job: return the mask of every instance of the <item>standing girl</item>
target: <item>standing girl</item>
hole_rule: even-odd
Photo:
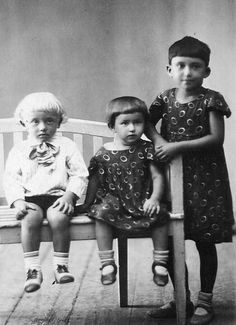
[[[160,161],[170,161],[175,155],[183,154],[184,190],[185,229],[185,237],[195,241],[200,258],[200,270],[201,286],[195,311],[190,324],[205,324],[211,321],[214,315],[212,304],[213,289],[217,272],[217,253],[215,243],[232,242],[232,224],[234,224],[231,194],[223,147],[224,137],[224,116],[228,117],[232,114],[222,95],[215,91],[202,87],[203,80],[209,76],[210,72],[209,64],[210,50],[206,44],[192,37],[186,37],[174,43],[169,49],[169,64],[166,70],[175,83],[177,87],[165,91],[156,98],[150,108],[150,118],[152,125],[147,130],[147,135],[155,142],[156,156]],[[154,317],[166,317],[174,315],[175,304],[172,302],[150,313]],[[154,127],[159,120],[162,120],[161,129],[161,137]],[[191,308],[190,302],[187,307]]]
[[[74,277],[68,270],[68,263],[70,243],[69,230],[70,217],[73,213],[76,201],[81,196],[86,185],[86,178],[88,174],[84,161],[74,142],[67,138],[59,136],[55,133],[62,123],[68,119],[60,102],[52,93],[42,92],[29,94],[19,104],[15,112],[15,116],[25,128],[28,134],[28,138],[14,146],[8,156],[4,178],[4,186],[9,206],[16,208],[16,217],[21,220],[21,235],[25,265],[27,276],[24,288],[26,292],[32,292],[39,289],[43,280],[39,258],[40,237],[43,218],[47,218],[52,231],[54,254],[54,273],[56,282],[65,283],[74,281]]]
[[[154,282],[158,285],[163,286],[168,282],[168,274],[166,268],[168,257],[168,220],[169,216],[162,201],[164,190],[164,178],[161,163],[156,164],[153,159],[154,151],[153,144],[141,139],[148,117],[148,112],[145,103],[136,97],[121,97],[113,100],[109,103],[107,110],[108,125],[114,132],[114,141],[104,144],[91,160],[89,168],[89,181],[86,199],[81,211],[86,210],[92,204],[89,215],[96,219],[96,235],[101,263],[101,282],[105,285],[112,284],[116,279],[117,267],[114,260],[113,241],[113,228],[123,231],[136,232],[140,230],[151,229],[154,248],[152,269]]]

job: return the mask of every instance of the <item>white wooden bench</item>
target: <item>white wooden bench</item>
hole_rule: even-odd
[[[174,251],[173,255],[174,271],[176,285],[175,290],[176,295],[177,317],[177,325],[184,325],[186,322],[186,316],[185,275],[185,253],[183,216],[183,190],[182,159],[179,157],[172,161],[168,168],[167,172],[169,181],[169,193],[172,204],[172,210],[170,213],[171,220],[169,234],[173,239],[173,243]],[[25,135],[21,126],[12,118],[0,119],[0,244],[21,243],[20,225],[20,221],[16,220],[14,210],[9,208],[6,203],[2,186],[2,180],[4,168],[4,164],[9,151],[13,144],[23,139]],[[87,163],[91,157],[107,139],[112,137],[112,133],[105,123],[85,120],[74,119],[70,119],[67,123],[62,125],[59,131],[64,135],[73,139],[77,144]],[[128,271],[127,267],[128,251],[127,240],[133,236],[117,235],[118,244],[119,266],[119,277],[120,307],[128,307]],[[71,236],[71,240],[88,240],[95,239],[95,232],[94,221],[85,215],[77,215],[72,218],[70,228]],[[41,235],[41,241],[52,241],[51,233],[46,220],[44,220]],[[148,237],[149,233],[142,233],[139,237]]]

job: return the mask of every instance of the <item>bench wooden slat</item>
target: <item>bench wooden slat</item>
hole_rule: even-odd
[[[83,148],[83,136],[80,134],[74,134],[73,137],[74,142],[76,143],[79,149],[82,156],[83,156],[84,151]]]
[[[21,142],[23,139],[23,133],[21,132],[13,132],[13,143],[15,144]]]
[[[0,134],[0,184],[3,184],[3,180],[4,166],[4,156],[5,158],[4,147],[3,136],[4,135]],[[2,186],[0,186],[0,197],[4,197],[4,192]]]

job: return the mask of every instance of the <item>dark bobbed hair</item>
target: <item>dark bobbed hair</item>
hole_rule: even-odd
[[[182,56],[199,58],[203,60],[205,62],[206,66],[207,67],[208,67],[210,59],[210,51],[211,53],[209,46],[203,42],[193,37],[189,36],[185,36],[185,37],[179,40],[172,44],[169,48],[168,54],[169,64],[171,64],[172,58],[178,56]]]
[[[123,96],[114,99],[109,102],[106,109],[106,116],[107,124],[110,129],[113,129],[115,124],[116,117],[121,114],[126,114],[135,113],[137,112],[142,113],[146,124],[149,118],[148,110],[146,105],[145,102],[136,97],[128,96]]]

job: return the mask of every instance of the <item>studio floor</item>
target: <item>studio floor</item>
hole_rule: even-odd
[[[162,320],[152,319],[147,315],[147,311],[171,299],[172,295],[172,286],[170,282],[165,288],[160,288],[154,285],[151,272],[152,254],[152,244],[150,239],[129,239],[129,307],[120,309],[118,293],[118,281],[110,286],[102,286],[100,280],[99,261],[97,255],[97,248],[95,240],[75,242],[71,243],[70,264],[70,270],[75,276],[75,282],[70,284],[52,284],[54,280],[52,268],[52,243],[41,243],[40,254],[44,280],[41,289],[34,293],[28,294],[23,291],[25,276],[21,244],[0,245],[0,325],[109,325],[173,325],[177,323],[174,319]],[[234,325],[236,321],[236,238],[234,235],[234,242],[229,244],[222,244],[217,246],[219,263],[218,273],[215,288],[214,298],[215,318],[212,324],[217,325]],[[199,262],[194,243],[186,240],[186,258],[189,268],[190,286],[192,294],[192,299],[195,303],[199,289]],[[114,247],[116,251],[116,241]]]

